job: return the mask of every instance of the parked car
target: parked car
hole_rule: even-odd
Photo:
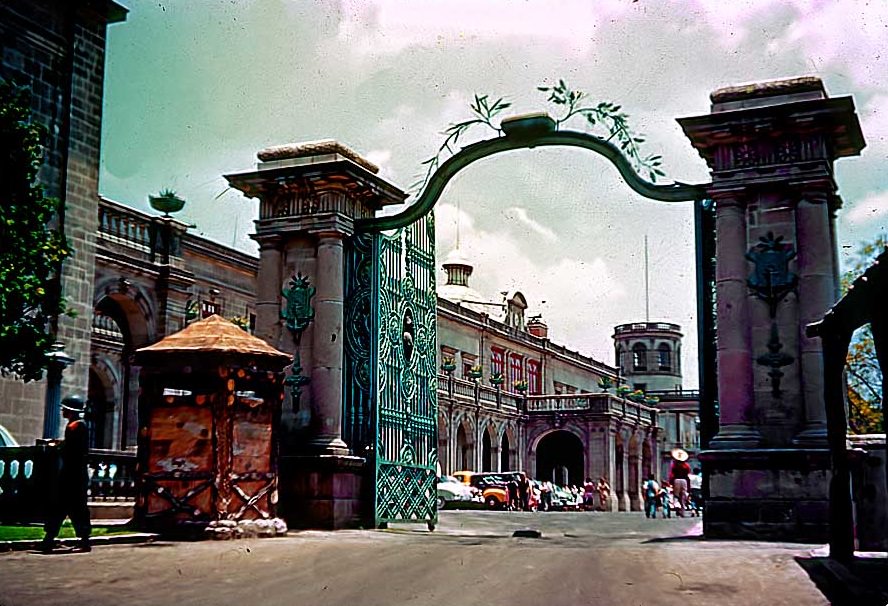
[[[0,447],[15,447],[20,446],[18,442],[6,428],[0,425]]]
[[[484,502],[482,493],[478,489],[463,483],[453,476],[443,476],[438,478],[437,487],[437,506],[438,510],[450,507],[458,508],[462,506],[480,505]]]
[[[556,485],[553,485],[552,498],[552,509],[558,511],[569,511],[578,509],[577,498],[571,491],[564,487]]]
[[[508,505],[508,492],[506,482],[499,481],[493,474],[480,473],[468,471],[458,471],[453,474],[462,484],[473,487],[481,492],[484,504],[490,509],[505,509]]]
[[[460,471],[453,474],[460,481],[475,487],[482,491],[485,505],[491,509],[507,509],[509,504],[508,484],[511,480],[516,479],[525,473],[520,471],[500,472],[480,472]],[[530,509],[535,511],[539,505],[538,493],[531,488],[528,497]]]

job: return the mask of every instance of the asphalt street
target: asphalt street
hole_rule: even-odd
[[[817,546],[779,543],[703,541],[699,518],[647,520],[639,513],[531,513],[442,511],[437,530],[431,533],[422,525],[396,524],[386,530],[312,531],[292,533],[284,538],[231,541],[177,542],[99,546],[91,552],[48,555],[26,552],[0,553],[0,606],[71,605],[294,605],[480,605],[539,606],[600,604],[665,605],[808,605],[828,603],[794,558],[809,555]],[[512,538],[513,531],[528,528],[540,529],[542,538]]]

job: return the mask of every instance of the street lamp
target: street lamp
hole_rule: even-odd
[[[51,350],[46,354],[47,362],[47,384],[45,398],[43,433],[43,439],[53,439],[58,438],[60,423],[61,380],[64,369],[74,363],[75,359],[67,355],[64,351],[64,344],[57,342],[51,346]]]

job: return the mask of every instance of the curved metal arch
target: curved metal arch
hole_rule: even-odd
[[[618,147],[592,134],[579,131],[555,131],[539,135],[515,134],[482,141],[467,146],[446,160],[433,174],[415,203],[400,213],[391,216],[360,219],[356,221],[357,231],[376,232],[403,227],[413,223],[430,212],[453,176],[471,163],[489,156],[508,151],[526,148],[561,146],[577,147],[590,150],[608,159],[617,169],[630,188],[642,196],[655,200],[667,202],[683,202],[701,200],[706,197],[706,186],[676,183],[669,185],[655,185],[640,177]]]

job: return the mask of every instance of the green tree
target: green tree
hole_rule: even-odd
[[[855,333],[848,352],[846,370],[849,410],[849,431],[854,434],[879,433],[884,431],[882,410],[883,376],[877,359],[871,327],[867,325]],[[842,288],[844,293],[855,279],[865,271],[879,254],[888,248],[888,238],[879,235],[874,241],[862,243],[854,255],[842,280]]]
[[[46,135],[44,127],[33,120],[30,107],[30,91],[26,88],[0,79],[0,372],[5,375],[13,374],[24,381],[41,379],[46,363],[46,355],[55,340],[49,329],[52,319],[65,312],[65,300],[52,285],[63,260],[69,255],[67,241],[55,225],[62,205],[58,199],[47,197],[37,178],[42,161],[42,143]]]

